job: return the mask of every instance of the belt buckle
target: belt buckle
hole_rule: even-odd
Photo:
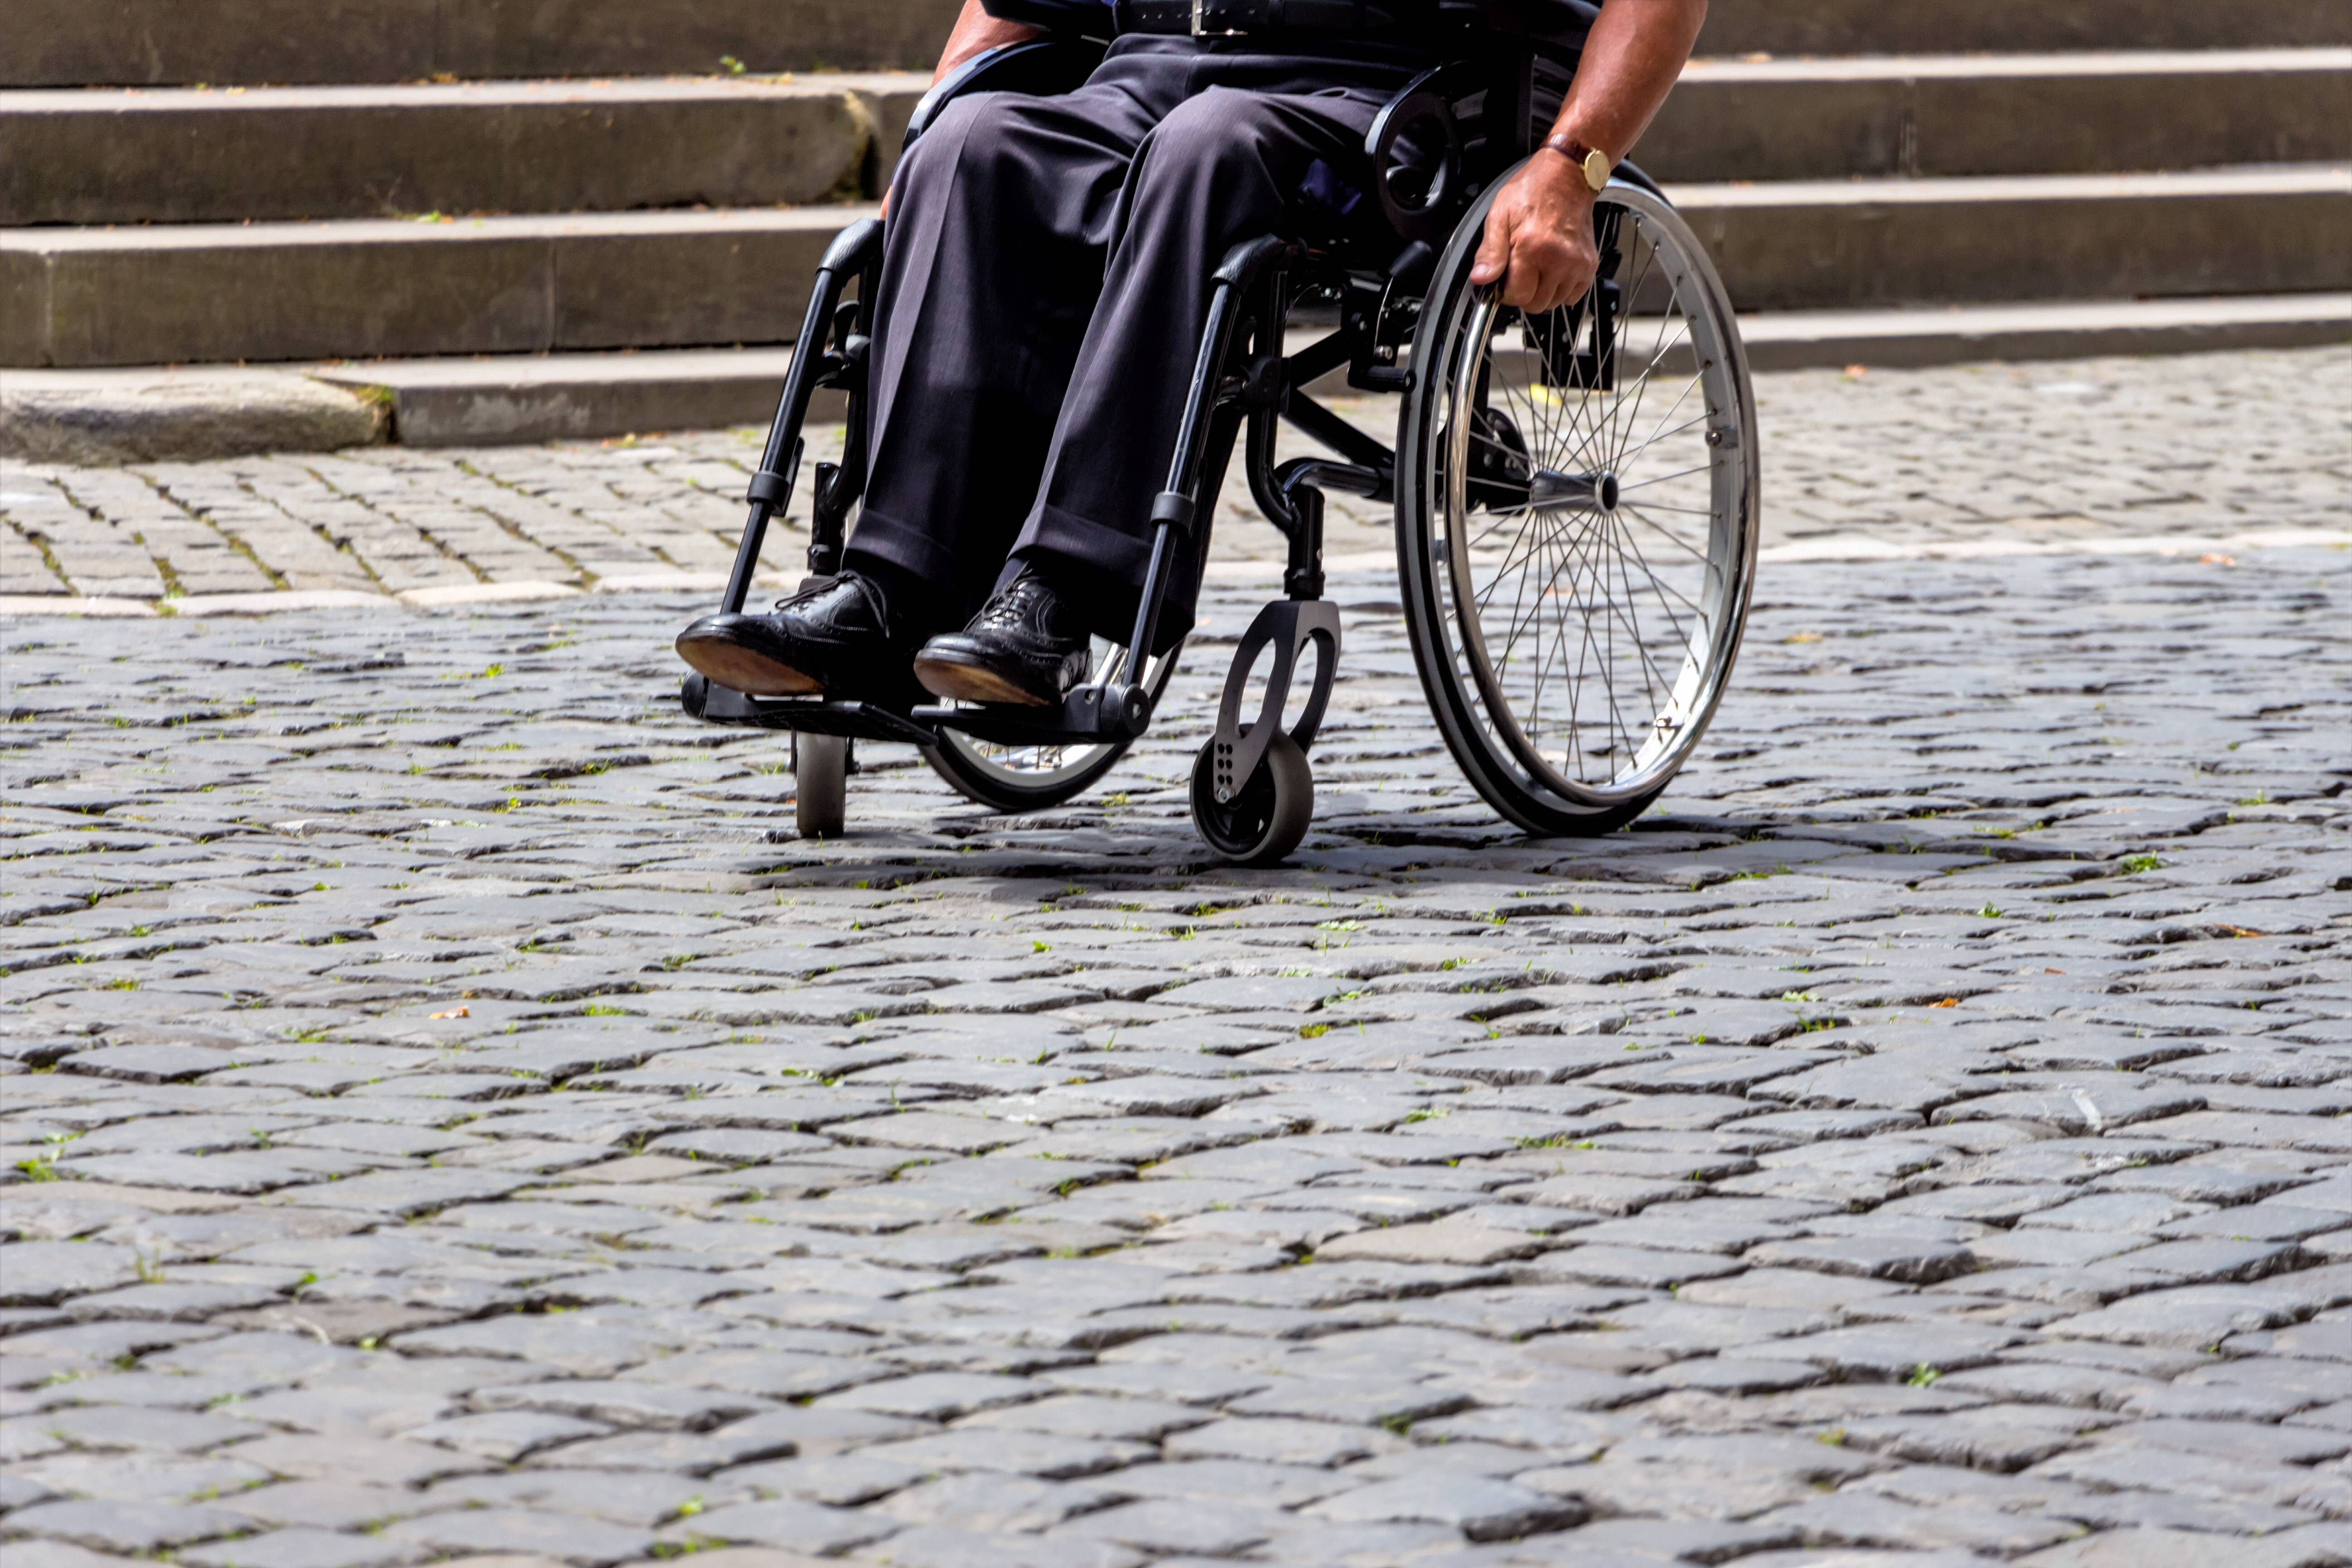
[[[1213,26],[1209,14],[1209,0],[1191,0],[1191,33],[1193,37],[1238,37],[1247,30],[1225,26]],[[1225,17],[1221,16],[1216,20],[1224,21]]]

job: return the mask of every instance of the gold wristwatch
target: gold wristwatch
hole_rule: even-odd
[[[1541,147],[1563,155],[1578,167],[1585,182],[1594,193],[1606,189],[1615,165],[1606,153],[1564,133],[1554,133],[1542,142]]]

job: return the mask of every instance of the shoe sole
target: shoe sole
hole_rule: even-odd
[[[944,699],[988,704],[1006,704],[1037,708],[1052,707],[1053,703],[1017,685],[993,671],[978,666],[929,658],[918,658],[913,666],[915,677],[931,693]]]
[[[789,697],[822,695],[823,686],[805,673],[738,645],[716,640],[679,640],[676,651],[688,663],[712,682],[742,694],[759,697]]]

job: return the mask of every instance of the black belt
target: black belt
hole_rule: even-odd
[[[1113,0],[1118,32],[1203,37],[1272,33],[1365,35],[1394,34],[1405,25],[1401,7],[1373,0]]]

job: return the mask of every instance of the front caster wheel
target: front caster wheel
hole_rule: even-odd
[[[1279,862],[1302,842],[1314,813],[1314,784],[1307,756],[1288,733],[1277,730],[1259,764],[1232,800],[1219,804],[1214,795],[1213,748],[1205,744],[1197,756],[1191,784],[1192,813],[1197,828],[1209,845],[1225,858],[1240,865],[1269,866]]]
[[[843,737],[803,732],[795,736],[796,827],[802,838],[835,837],[843,832],[845,820],[845,785],[849,742]]]

